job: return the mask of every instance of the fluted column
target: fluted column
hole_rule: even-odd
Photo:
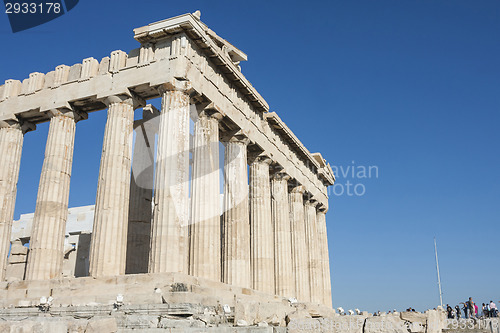
[[[154,195],[154,206],[149,263],[149,272],[153,273],[166,272],[177,272],[188,273],[188,249],[189,195],[188,191],[189,171],[189,96],[187,92],[188,86],[187,82],[178,81],[161,86],[162,100],[162,107],[159,126]]]
[[[311,302],[319,304],[323,302],[323,279],[319,253],[318,235],[316,221],[316,208],[317,202],[313,200],[306,200],[304,204],[305,206],[305,220],[306,234],[307,248],[309,267],[309,278],[310,286]]]
[[[296,296],[295,287],[295,282],[293,266],[293,259],[291,225],[288,186],[288,181],[290,178],[286,173],[278,172],[273,175],[271,183],[272,203],[272,212],[274,232],[275,260],[275,272],[276,276],[275,283],[275,290],[276,294],[287,297]]]
[[[326,209],[320,208],[317,212],[316,218],[318,230],[318,244],[321,263],[321,268],[323,279],[323,289],[322,293],[323,297],[323,304],[327,306],[332,307],[331,283],[330,274],[329,256],[328,243],[326,221]]]
[[[159,117],[159,112],[153,105],[148,105],[143,108],[143,118],[134,124],[134,129],[136,133],[133,153],[132,168],[132,173],[130,185],[129,216],[127,237],[126,274],[148,273],[148,266],[150,242],[150,234],[152,214],[152,203],[154,172],[154,158],[155,136],[157,130]]]
[[[274,240],[271,209],[271,201],[270,178],[269,167],[272,160],[265,156],[260,156],[255,158],[250,165],[250,181],[249,188],[250,210],[250,245],[252,284],[252,288],[258,290],[271,294],[275,293],[274,251]]]
[[[190,242],[190,274],[217,281],[221,281],[221,237],[219,163],[219,121],[223,115],[212,109],[205,109],[200,114],[194,126],[194,135],[191,205]]]
[[[296,296],[299,301],[304,302],[310,301],[309,272],[308,253],[307,248],[305,223],[304,203],[303,196],[305,190],[303,186],[296,186],[291,191],[289,196],[290,206],[290,216],[292,240],[292,258],[295,281],[295,286]]]
[[[107,99],[108,107],[108,115],[105,129],[98,183],[94,221],[90,253],[90,275],[95,277],[121,275],[125,273],[127,235],[131,170],[131,161],[133,134],[133,123],[135,100],[124,96],[114,96]]]
[[[11,231],[15,205],[19,172],[24,135],[29,130],[35,129],[33,124],[27,122],[23,124],[16,121],[0,121],[0,216],[0,280],[4,280],[10,244]]]
[[[248,139],[242,135],[237,135],[231,137],[227,142],[225,151],[224,172],[224,193],[223,236],[223,282],[242,287],[250,288],[252,284],[251,282],[250,263],[250,236],[249,215],[248,186],[247,157],[247,151]]]
[[[30,241],[30,249],[26,272],[26,280],[43,280],[57,278],[62,275],[62,265],[64,254],[64,242],[68,212],[68,206],[76,124],[79,119],[86,118],[86,114],[67,109],[49,111],[51,117],[49,131],[46,145],[45,156],[41,174],[35,211]]]

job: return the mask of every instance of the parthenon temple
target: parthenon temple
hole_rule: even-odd
[[[148,293],[160,293],[158,281],[163,282],[162,293],[176,292],[165,288],[168,282],[214,290],[210,294],[224,304],[232,301],[223,293],[260,296],[332,308],[327,231],[325,215],[329,207],[327,189],[335,180],[332,170],[320,153],[310,153],[243,75],[239,64],[247,59],[246,54],[215,33],[200,20],[200,12],[175,17],[134,29],[134,37],[141,46],[129,52],[115,51],[101,60],[87,58],[72,66],[61,65],[46,74],[35,72],[22,81],[8,79],[0,88],[0,221],[1,307],[31,305],[42,296],[49,296],[59,305],[77,305],[75,299],[89,297],[97,304],[106,292],[125,295],[125,302],[140,302],[140,291],[133,291],[129,285],[137,283],[136,289],[152,287]],[[86,121],[89,113],[107,109],[107,114],[88,254],[88,264],[84,273],[63,277],[63,268],[74,143],[78,123]],[[50,122],[35,209],[29,236],[29,248],[20,280],[10,281],[7,274],[9,263],[19,255],[11,235],[24,136],[44,122]],[[134,110],[142,108],[143,119],[134,121]],[[156,108],[148,101],[161,97],[161,107]],[[100,282],[101,292],[88,287]],[[74,291],[74,295],[63,294],[65,289]],[[224,163],[218,163],[221,150]],[[117,289],[110,284],[124,286]]]

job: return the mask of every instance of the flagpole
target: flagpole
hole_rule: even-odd
[[[435,257],[436,261],[436,263],[437,275],[439,292],[440,302],[441,307],[443,306],[442,293],[441,285],[439,267],[437,250],[436,239],[434,236]]]

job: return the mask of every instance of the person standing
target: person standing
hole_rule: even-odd
[[[489,317],[489,312],[488,305],[487,305],[484,303],[482,303],[482,317],[485,318]]]
[[[490,313],[490,317],[496,317],[497,315],[497,311],[496,304],[492,301],[491,300],[489,305]]]
[[[463,308],[462,309],[464,313],[465,319],[468,319],[469,318],[468,311],[467,303],[460,303],[463,304]]]
[[[456,316],[457,320],[459,320],[461,316],[461,311],[459,305],[457,305],[455,306]]]
[[[475,305],[472,299],[472,297],[469,297],[469,301],[467,303],[468,311],[471,319],[475,317]]]
[[[447,318],[449,319],[453,319],[453,310],[452,308],[448,303],[446,308],[447,314]]]

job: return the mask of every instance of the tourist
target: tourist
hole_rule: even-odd
[[[474,318],[475,316],[475,305],[472,299],[472,297],[469,297],[469,300],[467,302],[467,306],[470,318]]]
[[[488,305],[487,305],[484,303],[482,303],[482,317],[484,318],[489,317],[489,312]]]
[[[462,311],[463,309],[465,319],[468,319],[469,318],[469,314],[467,304],[462,302],[459,304],[463,304]]]
[[[453,319],[453,311],[452,307],[448,304],[446,305],[447,317],[449,319]]]
[[[456,314],[456,318],[459,319],[460,319],[461,315],[461,311],[459,305],[456,305],[455,308]]]
[[[491,300],[489,305],[490,313],[490,317],[497,317],[497,311],[496,304],[492,301]]]

